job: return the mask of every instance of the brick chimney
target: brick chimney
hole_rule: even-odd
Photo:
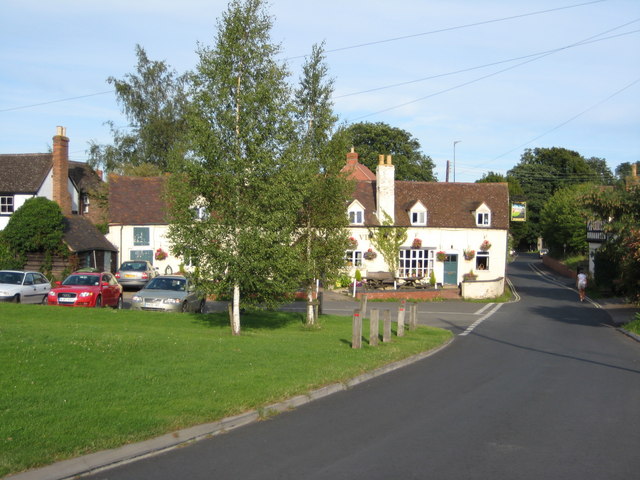
[[[387,216],[391,218],[392,224],[395,224],[395,167],[392,163],[392,159],[391,155],[386,155],[386,163],[384,155],[379,155],[379,163],[376,169],[376,192],[377,214],[378,220],[382,223],[386,220]]]
[[[58,203],[62,211],[63,215],[71,215],[71,198],[68,187],[68,149],[69,139],[66,135],[66,129],[58,125],[56,134],[53,138],[52,173],[53,193],[53,200]]]

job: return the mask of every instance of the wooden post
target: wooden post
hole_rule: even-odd
[[[363,318],[366,318],[367,314],[367,294],[362,294],[361,297],[361,307],[360,305],[361,310],[361,314]]]
[[[390,342],[391,340],[391,325],[390,310],[388,309],[383,311],[383,317],[384,324],[383,329],[383,343]]]
[[[409,329],[412,331],[416,329],[417,327],[417,307],[418,307],[417,303],[412,303],[411,306]]]
[[[399,307],[398,311],[397,326],[397,336],[400,337],[404,336],[405,318],[405,316],[406,300],[402,300]]]
[[[369,342],[370,346],[377,346],[379,339],[379,313],[378,309],[372,309],[370,317],[370,331]]]
[[[360,314],[360,309],[355,309],[353,315],[353,319],[352,323],[353,327],[352,338],[352,348],[357,349],[361,348],[362,344],[362,318]]]

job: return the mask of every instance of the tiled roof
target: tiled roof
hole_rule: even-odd
[[[38,191],[52,167],[52,153],[39,153],[37,154],[0,154],[0,192],[7,193],[13,193],[34,194]],[[69,176],[81,191],[88,191],[99,185],[101,180],[92,168],[84,162],[69,161]]]
[[[408,211],[419,200],[427,208],[427,227],[446,228],[477,228],[474,212],[483,202],[491,211],[491,228],[508,229],[509,225],[509,204],[508,187],[506,183],[459,183],[395,181],[395,224],[402,226],[410,226]],[[353,197],[359,201],[365,208],[365,225],[375,226],[381,224],[375,215],[376,205],[376,182],[358,182]]]
[[[69,161],[68,164],[69,172],[69,176],[82,192],[87,192],[93,190],[103,182],[95,171],[89,165],[84,162]]]
[[[128,225],[159,225],[168,223],[165,216],[167,210],[167,206],[163,199],[165,181],[166,177],[132,177],[113,175],[109,176],[109,224]]]
[[[376,177],[374,173],[366,166],[358,162],[345,165],[340,172],[346,173],[348,178],[353,180],[360,181],[375,181]]]
[[[118,251],[93,224],[85,218],[77,215],[73,215],[64,218],[64,240],[71,250],[75,252],[79,252],[97,250]]]
[[[52,154],[0,154],[0,192],[5,193],[12,193],[35,194],[41,186],[52,166]]]

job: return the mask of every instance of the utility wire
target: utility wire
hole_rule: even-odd
[[[604,2],[609,0],[596,0],[562,7],[561,7],[522,14],[479,22],[456,26],[404,36],[347,46],[325,51],[324,53],[331,53],[373,45],[385,43],[411,38],[439,33],[493,23],[542,14],[567,9]],[[110,90],[86,95],[67,98],[32,104],[14,107],[4,109],[0,109],[0,113],[30,108],[57,103],[97,96],[115,92],[115,90]],[[306,57],[308,55],[301,55],[287,58],[284,60],[289,60]]]
[[[547,13],[589,5],[603,2],[609,0],[596,0],[588,2],[532,12],[489,20],[445,28],[419,33],[359,44],[342,47],[325,51],[325,53],[331,53],[358,48],[392,42],[412,38],[462,29],[472,27],[494,23]],[[284,60],[291,60],[307,57],[309,55],[298,55],[300,56],[289,57]]]
[[[559,51],[591,41],[601,36],[640,20],[640,18],[619,26],[612,28],[569,45],[555,50],[552,50],[511,66],[453,86],[416,99],[381,110],[357,117],[353,121],[359,120],[383,113],[412,104],[443,94],[500,74],[532,62],[542,59]]]
[[[56,103],[64,102],[96,96],[102,95],[115,92],[115,90],[111,90],[107,91],[99,92],[96,93],[73,97],[55,100],[39,103],[21,106],[4,109],[0,109],[0,113],[17,110],[24,109]]]
[[[343,98],[407,85],[429,80],[458,74],[511,62],[528,58],[541,56],[546,54],[555,53],[564,50],[602,41],[616,38],[640,32],[640,29],[630,31],[606,37],[595,39],[588,41],[584,41],[550,50],[540,52],[481,65],[444,73],[434,75],[417,79],[369,89],[331,97],[335,100]],[[620,27],[616,27],[616,29],[640,21],[640,19],[636,19]]]
[[[590,106],[579,113],[546,131],[532,139],[488,161],[492,162],[505,156],[551,133],[599,106],[640,82],[640,77],[611,94],[605,98]],[[482,162],[485,164],[488,162]],[[475,166],[482,165],[479,164]]]

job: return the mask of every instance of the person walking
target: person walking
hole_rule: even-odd
[[[577,273],[576,281],[580,302],[584,301],[585,297],[585,292],[587,284],[587,275],[583,272],[582,268],[578,268]]]

